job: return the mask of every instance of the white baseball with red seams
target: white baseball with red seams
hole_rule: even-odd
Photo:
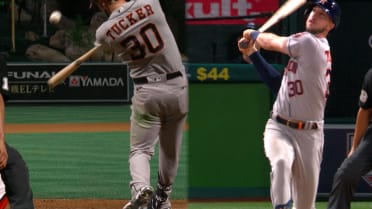
[[[58,24],[60,21],[62,17],[62,13],[60,11],[56,10],[52,12],[49,18],[49,22],[52,24]]]

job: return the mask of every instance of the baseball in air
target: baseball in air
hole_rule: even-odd
[[[62,16],[61,12],[56,10],[57,11],[53,11],[50,16],[49,18],[49,22],[52,24],[58,24],[60,21],[62,17]]]

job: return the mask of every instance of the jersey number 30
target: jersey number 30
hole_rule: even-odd
[[[156,53],[164,47],[164,43],[155,25],[155,24],[150,23],[141,28],[139,34],[144,44],[141,43],[141,42],[136,36],[132,35],[125,38],[121,43],[121,45],[125,47],[129,45],[130,55],[132,59],[133,60],[137,60],[142,59],[146,57],[146,47],[150,53]]]
[[[288,91],[289,97],[291,97],[297,95],[302,95],[304,92],[301,80],[297,80],[293,81],[289,81],[288,84]]]

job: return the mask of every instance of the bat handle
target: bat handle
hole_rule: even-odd
[[[239,43],[239,47],[243,49],[244,49],[248,48],[249,44],[249,41],[246,39],[240,42]]]

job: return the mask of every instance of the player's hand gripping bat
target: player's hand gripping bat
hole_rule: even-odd
[[[259,32],[263,32],[265,31],[286,17],[291,14],[306,3],[306,0],[288,0],[268,19],[258,30]],[[238,43],[241,48],[245,48],[248,47],[248,40]]]
[[[97,45],[68,65],[62,69],[57,73],[50,78],[47,83],[48,83],[49,87],[53,88],[64,81],[64,80],[76,70],[80,67],[80,65],[90,58],[100,47],[102,45]]]

